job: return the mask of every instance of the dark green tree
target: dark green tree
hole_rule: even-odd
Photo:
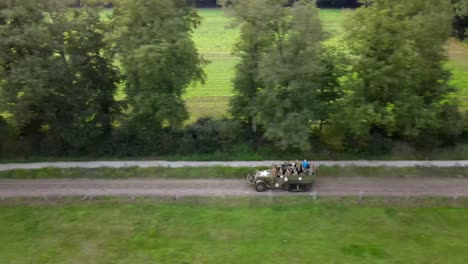
[[[325,38],[319,17],[319,11],[315,6],[315,1],[302,0],[295,3],[292,8],[288,8],[284,17],[276,23],[281,26],[274,30],[275,40],[272,47],[267,49],[260,65],[260,78],[265,82],[266,86],[259,94],[258,108],[265,131],[265,136],[283,148],[294,147],[304,149],[310,149],[309,139],[312,129],[316,124],[321,131],[325,121],[329,119],[330,104],[340,96],[339,85],[331,56],[326,50],[322,42]]]
[[[452,0],[454,7],[455,15],[453,21],[454,31],[456,37],[461,40],[468,38],[468,0]]]
[[[337,103],[338,112],[334,119],[333,131],[341,131],[343,138],[348,132],[365,142],[371,132],[377,132],[385,136],[404,139],[422,146],[427,146],[447,141],[453,141],[460,132],[460,116],[455,98],[455,89],[448,84],[450,73],[444,67],[446,59],[445,45],[450,35],[452,11],[449,1],[438,0],[415,0],[410,2],[402,0],[374,0],[370,6],[361,8],[354,12],[346,24],[346,37],[350,52],[354,58],[352,65],[353,74],[346,81],[347,96]]]
[[[118,79],[116,70],[112,67],[106,52],[106,45],[103,40],[108,27],[100,19],[99,10],[86,7],[79,9],[71,9],[55,1],[42,0],[38,1],[16,0],[1,4],[0,11],[0,78],[0,91],[2,95],[2,110],[7,111],[12,115],[10,120],[21,136],[35,138],[35,143],[40,143],[40,138],[47,134],[49,145],[45,142],[45,149],[56,149],[60,151],[93,149],[110,136],[113,114],[118,109],[114,99],[115,83]]]
[[[257,102],[257,92],[265,87],[259,76],[259,66],[266,49],[272,46],[274,36],[273,27],[274,21],[280,17],[284,16],[285,11],[284,6],[288,1],[286,0],[257,0],[253,1],[235,0],[230,2],[227,6],[234,19],[235,23],[240,26],[240,38],[234,48],[234,53],[240,58],[240,62],[236,65],[236,75],[233,81],[235,94],[231,101],[231,114],[238,120],[251,127],[254,132],[257,130],[258,119],[256,110]]]
[[[128,108],[128,118],[126,125],[131,134],[137,135],[140,139],[148,141],[152,140],[164,130],[180,128],[188,116],[182,97],[185,90],[192,82],[203,80],[205,75],[201,67],[206,63],[197,51],[194,43],[191,38],[192,31],[200,22],[200,18],[192,7],[186,5],[185,0],[123,0],[117,1],[112,21],[115,37],[114,37],[117,59],[121,62],[126,80],[126,89]]]
[[[324,46],[325,35],[322,30],[319,14],[314,1],[303,0],[295,3],[292,7],[287,5],[288,1],[242,1],[234,2],[233,8],[237,17],[241,22],[241,37],[236,50],[241,59],[237,69],[234,85],[236,95],[232,102],[232,111],[235,117],[255,125],[261,125],[265,138],[272,141],[281,148],[294,147],[304,149],[310,148],[309,139],[314,126],[321,130],[329,115],[330,103],[337,99],[340,94],[332,53],[327,51]]]

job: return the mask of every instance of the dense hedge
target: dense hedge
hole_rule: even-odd
[[[318,6],[322,8],[344,8],[342,7],[349,8],[354,8],[359,7],[360,3],[359,5],[358,0],[318,0],[317,3]]]
[[[358,0],[317,0],[317,4],[319,7],[328,8],[344,8],[342,7],[350,8],[354,8],[359,6]],[[215,0],[196,0],[196,3],[198,7],[213,7],[217,6],[217,1]]]
[[[326,8],[355,8],[359,6],[358,0],[317,0],[317,4],[319,7]],[[196,6],[199,7],[217,7],[217,0],[187,0],[190,2],[195,2]],[[102,1],[98,3],[106,7],[112,7],[112,1]],[[77,0],[75,6],[77,6],[81,5],[82,0]]]

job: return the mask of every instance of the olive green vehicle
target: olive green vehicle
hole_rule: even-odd
[[[257,192],[263,192],[269,189],[282,189],[286,191],[299,192],[307,192],[311,190],[313,186],[315,178],[315,168],[310,169],[289,175],[288,173],[283,173],[284,170],[280,168],[286,165],[279,166],[273,165],[271,169],[268,170],[258,171],[255,173],[247,175],[247,180],[249,184],[254,185]]]

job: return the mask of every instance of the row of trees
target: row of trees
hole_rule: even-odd
[[[81,1],[82,8],[69,8],[70,4],[65,1],[43,0],[14,0],[0,2],[0,83],[2,120],[0,126],[6,127],[5,116],[8,121],[12,138],[17,138],[20,142],[10,141],[25,153],[65,153],[69,152],[86,153],[107,150],[115,141],[150,142],[163,133],[179,129],[188,115],[181,97],[186,87],[195,80],[204,80],[202,68],[205,62],[198,53],[191,38],[191,32],[201,21],[195,10],[185,4],[185,0],[119,1],[111,21],[101,18],[101,9]],[[123,86],[127,100],[118,102],[115,98],[118,85]],[[116,139],[115,132],[118,128],[119,132]]]
[[[302,0],[290,5],[288,0],[232,0],[229,5],[242,33],[234,49],[240,59],[233,82],[236,93],[231,103],[231,119],[215,121],[203,119],[187,127],[183,126],[188,114],[181,96],[191,83],[205,81],[203,67],[207,63],[198,52],[190,36],[201,20],[195,10],[183,0],[118,0],[110,20],[101,18],[100,9],[81,1],[82,8],[69,9],[69,2],[50,0],[12,0],[0,2],[0,129],[0,146],[4,151],[31,154],[106,154],[139,155],[151,153],[164,154],[225,151],[247,141],[254,146],[273,145],[282,149],[308,150],[321,144],[336,150],[367,149],[377,137],[379,143],[397,139],[428,146],[453,143],[462,132],[462,119],[457,106],[454,88],[447,85],[450,75],[443,67],[445,56],[444,45],[451,32],[452,5],[442,0],[414,0],[410,4],[402,0],[376,0],[365,8],[360,8],[350,16],[343,41],[337,45],[326,42],[328,36],[322,29],[315,1]],[[116,93],[125,93],[125,100],[116,101]]]
[[[447,1],[432,1],[374,0],[367,7],[356,10],[345,24],[346,33],[341,47],[325,46],[323,41],[326,36],[322,30],[318,12],[313,1],[298,1],[291,7],[285,7],[288,0],[266,0],[248,1],[232,1],[235,15],[241,26],[241,38],[235,47],[240,59],[234,84],[236,95],[232,102],[232,112],[234,117],[248,125],[255,131],[260,128],[264,137],[282,148],[310,149],[310,136],[316,136],[333,148],[346,149],[351,145],[367,147],[374,137],[393,138],[415,143],[420,146],[434,146],[440,144],[452,143],[462,132],[462,117],[459,112],[455,95],[456,90],[448,84],[450,73],[443,67],[447,56],[444,46],[451,33],[452,5]]]
[[[360,4],[358,0],[316,0],[318,7],[331,8],[357,8]],[[198,7],[217,7],[222,5],[223,0],[186,0],[186,4]],[[114,1],[110,0],[108,1],[100,0],[96,0],[92,2],[96,3],[95,4],[107,7],[112,7]],[[78,0],[74,0],[73,5],[78,6],[86,5],[89,1]],[[289,2],[293,2],[296,0],[292,0]]]

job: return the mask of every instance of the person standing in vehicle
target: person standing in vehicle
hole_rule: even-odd
[[[310,160],[310,166],[309,164],[310,168],[311,171],[313,176],[314,174],[315,176],[315,172],[317,168],[317,167],[312,160],[311,162]]]

